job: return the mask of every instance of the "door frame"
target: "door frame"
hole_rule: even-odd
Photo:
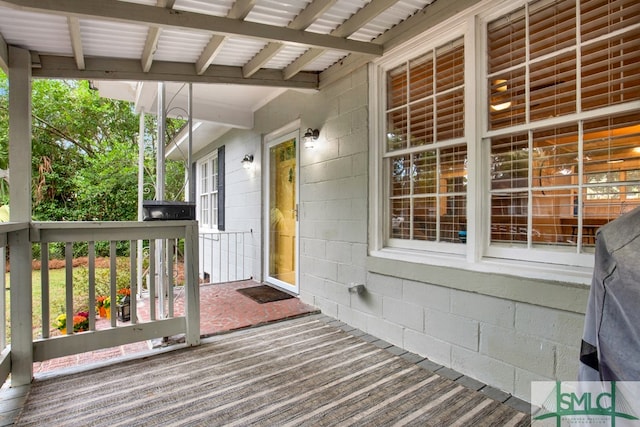
[[[290,293],[299,294],[300,237],[299,233],[300,229],[299,193],[300,187],[299,179],[300,171],[300,122],[298,120],[269,134],[264,137],[263,152],[263,157],[264,161],[263,168],[263,207],[262,211],[263,219],[263,273],[265,282]],[[298,210],[295,226],[294,257],[295,257],[294,266],[295,272],[294,276],[295,286],[288,283],[270,276],[270,255],[269,251],[270,239],[270,214],[269,210],[270,206],[270,159],[269,152],[270,148],[294,138],[296,141],[295,159],[296,158],[294,187],[295,193],[295,205]]]

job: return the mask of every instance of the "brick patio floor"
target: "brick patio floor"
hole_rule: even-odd
[[[294,298],[262,304],[258,303],[236,291],[237,289],[260,285],[256,281],[250,280],[220,284],[204,284],[200,286],[200,323],[201,336],[209,336],[239,329],[318,312],[314,307],[302,303],[298,298]],[[34,363],[34,374],[48,372],[59,369],[108,360],[117,357],[129,355],[149,350],[153,344],[147,341],[137,343],[39,362]],[[138,318],[142,322],[149,318],[149,302],[147,298],[137,300]],[[175,294],[175,315],[180,317],[184,312],[184,295],[179,287]],[[96,326],[98,330],[110,328],[110,319],[97,319]]]

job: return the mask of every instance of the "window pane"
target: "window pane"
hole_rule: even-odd
[[[414,178],[414,194],[435,194],[437,191],[437,183],[438,179],[437,168],[437,151],[428,151],[426,152],[418,153],[414,155],[414,169],[415,173]]]
[[[640,168],[635,170],[630,170],[626,172],[625,181],[630,182],[630,184],[626,186],[625,191],[626,189],[625,198],[627,200],[636,200],[640,199]],[[628,204],[623,206],[623,214],[633,209],[637,205]]]
[[[434,241],[436,240],[436,235],[437,219],[436,212],[437,208],[436,203],[436,197],[428,197],[424,198],[415,199],[413,231],[413,236],[415,240]]]
[[[578,126],[574,125],[560,128],[552,128],[534,132],[533,137],[533,187],[565,186],[577,183],[578,165]]]
[[[640,3],[636,0],[581,0],[580,5],[581,35],[584,42],[626,27],[631,24],[639,22],[640,14]]]
[[[640,152],[638,148],[640,137],[640,112],[635,112],[630,114],[601,119],[586,121],[584,125],[584,139],[585,173],[602,173],[637,168],[640,161]]]
[[[210,222],[212,226],[217,226],[218,224],[218,201],[217,197],[213,196],[211,198],[210,196],[211,208],[211,220]]]
[[[411,124],[412,122],[410,146],[420,146],[430,144],[434,142],[434,134],[433,136],[434,125],[433,98],[428,99],[415,103],[410,106]]]
[[[200,198],[200,218],[199,218],[201,225],[209,225],[209,210],[208,195],[201,195]]]
[[[440,223],[440,241],[455,242],[465,243],[466,239],[461,240],[461,231],[466,231],[466,213],[467,209],[466,202],[467,178],[467,149],[464,145],[441,150],[440,159]]]
[[[525,62],[526,47],[525,38],[525,19],[524,8],[521,8],[488,24],[488,69],[489,73],[493,73],[497,71],[506,69]]]
[[[410,215],[411,217],[410,199],[406,198],[404,199],[392,199],[390,208],[391,230],[390,237],[400,239],[410,239]]]
[[[620,216],[621,212],[623,208],[620,191],[620,185],[613,185],[618,177],[608,173],[606,178],[593,175],[588,177],[587,181],[593,180],[594,184],[589,183],[583,190],[583,199],[585,200],[583,208],[583,218],[595,218],[602,219],[603,224]],[[606,179],[606,182],[595,183],[600,179]]]
[[[405,107],[387,113],[387,150],[390,151],[407,148],[407,133],[408,119],[406,109]]]
[[[217,156],[211,160],[211,169],[212,185],[211,192],[217,193],[219,183],[218,178],[219,180],[218,171],[218,165]]]
[[[638,40],[640,36],[640,28],[613,39],[609,39],[590,44],[582,49],[582,106],[584,110],[590,110],[596,108],[640,99],[640,44]]]
[[[410,195],[411,193],[411,176],[415,169],[412,167],[409,155],[399,157],[391,158],[391,197]]]
[[[442,95],[437,96],[436,107],[437,113],[437,141],[443,141],[451,139],[464,137],[464,89],[459,89]]]
[[[489,125],[490,129],[499,129],[525,123],[526,119],[526,99],[525,76],[525,68],[523,67],[489,78],[487,82],[489,97],[488,101],[489,113]]]
[[[528,140],[527,134],[518,134],[516,135],[499,138],[493,138],[491,141],[491,190],[497,190],[502,189],[525,188],[528,186],[528,161],[529,157]]]
[[[505,242],[514,243],[527,241],[527,215],[528,197],[527,192],[503,192],[491,194],[491,242]]]
[[[576,240],[571,235],[577,235],[571,227],[577,225],[577,196],[573,189],[548,189],[532,192],[532,230],[531,234],[533,244],[540,244],[556,246],[576,245]]]
[[[575,45],[576,29],[575,31],[576,19],[575,0],[540,0],[530,4],[529,10],[530,12],[529,24],[530,42],[530,57],[533,59],[569,46]]]
[[[540,120],[570,114],[576,112],[576,63],[575,52],[572,51],[531,65],[530,78],[530,108],[531,120]]]
[[[206,162],[202,164],[201,163],[200,172],[201,189],[200,190],[202,194],[208,193],[209,191],[209,182],[208,167],[208,163]]]
[[[438,77],[436,80],[436,91],[441,92],[464,85],[464,48],[463,39],[460,38],[438,49],[436,53],[436,74]]]
[[[407,103],[406,91],[407,83],[407,78],[406,65],[402,65],[392,70],[387,73],[387,109],[392,109]]]
[[[413,60],[409,64],[410,86],[410,100],[413,101],[425,98],[425,97],[433,95],[433,73],[434,75],[432,52],[429,53]]]

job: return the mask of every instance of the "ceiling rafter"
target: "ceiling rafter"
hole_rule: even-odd
[[[85,60],[86,65],[85,70],[78,70],[73,58],[57,56],[39,55],[40,66],[32,70],[34,78],[50,78],[96,80],[170,81],[178,82],[234,84],[307,89],[317,89],[318,83],[318,74],[312,72],[300,73],[295,79],[284,81],[280,70],[261,70],[250,78],[243,78],[241,67],[214,65],[201,75],[196,74],[192,63],[188,63],[161,61],[154,61],[148,73],[142,73],[140,61],[135,59],[94,58],[88,57]]]
[[[78,69],[83,70],[85,66],[84,55],[79,20],[77,17],[71,17],[71,16],[67,18],[73,53],[75,58]]]
[[[377,37],[374,41],[383,46],[386,52],[403,44],[422,33],[427,29],[454,16],[462,11],[477,5],[477,0],[453,0],[441,1],[431,0],[423,9]],[[351,54],[320,73],[319,89],[323,88],[369,62],[371,58],[363,55]]]
[[[143,50],[141,61],[143,71],[148,72],[151,66],[155,52],[157,49],[157,45],[162,29],[156,26],[151,26],[149,29]],[[175,0],[157,0],[157,7],[163,7],[168,9],[172,9],[175,3]]]
[[[143,23],[160,27],[183,28],[212,32],[223,35],[233,35],[264,40],[278,41],[313,47],[360,53],[379,57],[383,51],[382,46],[370,43],[357,41],[339,37],[250,22],[179,10],[162,8],[114,0],[58,0],[54,2],[37,0],[0,0],[0,5],[44,13],[103,19],[140,24]]]
[[[205,48],[196,62],[196,74],[203,74],[211,64],[217,54],[222,47],[226,38],[225,36],[219,35],[214,35],[210,40]],[[227,18],[240,20],[244,20],[251,10],[255,5],[255,0],[237,0],[227,14]]]
[[[399,1],[400,0],[373,0],[359,10],[343,23],[330,33],[333,36],[344,38],[348,37],[381,13]],[[291,78],[301,71],[307,65],[324,53],[325,49],[315,47],[308,50],[283,70],[283,74],[285,79]]]
[[[299,15],[294,18],[288,26],[288,28],[298,30],[303,30],[308,27],[328,9],[335,4],[337,0],[315,0],[308,5]],[[255,56],[248,63],[243,66],[243,75],[248,78],[258,71],[284,47],[284,43],[274,42],[270,42]]]

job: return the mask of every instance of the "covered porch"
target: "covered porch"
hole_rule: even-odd
[[[0,1],[0,65],[9,77],[9,161],[11,166],[10,223],[2,225],[0,246],[10,248],[11,280],[10,294],[11,342],[3,336],[0,380],[10,376],[13,387],[30,384],[33,376],[32,364],[47,359],[154,338],[184,334],[186,346],[198,346],[200,342],[198,271],[199,256],[198,225],[196,221],[57,223],[36,223],[31,219],[31,82],[33,78],[45,78],[192,83],[201,84],[207,99],[179,107],[188,112],[189,125],[186,130],[191,150],[194,116],[204,115],[203,119],[218,125],[218,135],[231,128],[251,129],[256,102],[263,103],[287,89],[315,92],[383,54],[383,43],[393,41],[392,45],[411,38],[399,27],[410,28],[455,13],[430,0],[410,3],[387,1],[358,4],[331,1],[295,2],[283,10],[271,2],[227,1],[214,5],[204,5],[191,1],[120,1],[98,2],[70,1],[54,5],[20,0]],[[50,314],[46,308],[39,314],[44,321],[40,339],[33,340],[31,312],[32,288],[42,287],[43,307],[47,307],[47,277],[39,284],[30,282],[32,244],[42,245],[43,264],[47,261],[47,245],[52,242],[64,242],[69,257],[73,256],[72,245],[80,240],[88,245],[90,253],[96,241],[110,242],[114,260],[116,242],[129,242],[131,246],[131,293],[136,295],[139,282],[134,280],[134,272],[140,269],[133,249],[140,241],[149,246],[150,253],[162,252],[161,246],[184,241],[185,307],[181,316],[173,311],[172,293],[158,292],[158,299],[168,298],[158,310],[152,309],[148,322],[136,318],[136,298],[131,299],[131,325],[117,325],[115,307],[111,306],[111,329],[96,330],[94,306],[90,304],[89,333],[51,337],[48,328]],[[160,120],[167,115],[162,93],[142,89],[135,97],[143,115],[150,105],[155,105]],[[214,84],[231,85],[235,98],[242,99],[244,104],[230,106],[229,92],[223,91],[226,101],[215,97],[205,87]],[[70,318],[74,313],[72,273],[68,272],[65,314]],[[151,256],[149,276],[165,268],[162,258]],[[112,300],[116,299],[116,267],[114,261],[110,294]],[[95,286],[89,278],[89,301],[95,297]],[[257,92],[260,99],[256,100],[256,87],[269,88],[269,92]],[[158,158],[162,161],[164,145],[160,143]],[[194,165],[188,157],[188,171]],[[244,88],[254,96],[244,96]],[[384,33],[383,39],[370,42]]]
[[[324,315],[313,315],[204,339],[199,347],[167,352],[147,353],[144,357],[58,375],[43,376],[30,385],[2,391],[3,407],[12,410],[4,413],[4,425],[37,425],[45,418],[55,418],[57,425],[226,425],[373,425],[530,426],[529,405],[505,393],[397,347]]]

